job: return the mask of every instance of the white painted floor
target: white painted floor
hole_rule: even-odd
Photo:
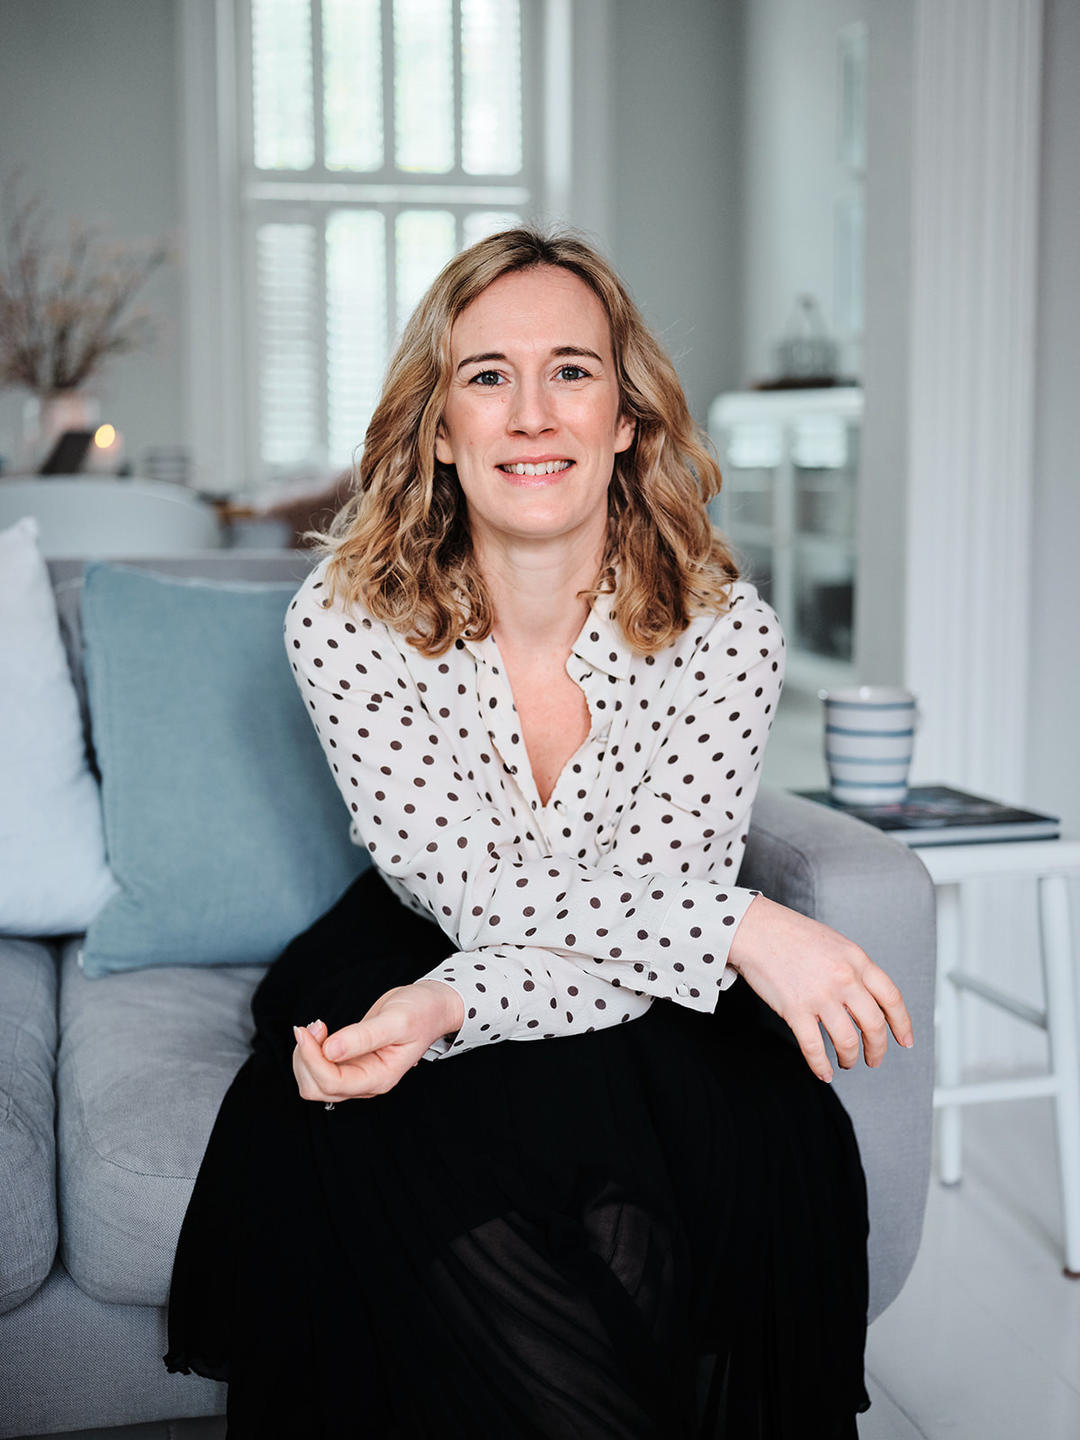
[[[1080,1282],[1062,1276],[1062,1227],[1050,1101],[1038,1100],[966,1108],[965,1115],[965,1175],[961,1185],[947,1190],[932,1179],[923,1244],[907,1285],[894,1305],[871,1327],[867,1363],[873,1407],[860,1423],[861,1440],[1076,1440],[1080,1435]]]

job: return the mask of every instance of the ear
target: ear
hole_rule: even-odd
[[[435,448],[435,456],[439,463],[446,465],[454,465],[455,462],[452,449],[441,418],[436,431]]]
[[[634,418],[624,415],[620,415],[616,429],[614,449],[615,454],[625,452],[631,445],[636,435],[637,423]]]

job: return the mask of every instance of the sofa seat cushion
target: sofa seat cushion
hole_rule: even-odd
[[[52,948],[40,942],[0,937],[0,1313],[14,1308],[33,1295],[49,1273],[55,1255],[57,1235],[53,1079],[56,1043],[56,959]]]
[[[220,1101],[248,1052],[252,1028],[249,1001],[264,970],[256,967],[171,967],[132,971],[89,980],[78,967],[78,940],[66,943],[61,962],[58,1147],[61,1254],[70,1275],[85,1293],[104,1302],[157,1305],[166,1303],[179,1230]]]

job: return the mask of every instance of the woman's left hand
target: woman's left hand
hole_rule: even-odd
[[[306,1027],[294,1026],[293,1070],[302,1099],[332,1103],[357,1098],[367,1098],[388,1092],[423,1055],[435,1039],[458,1030],[464,1018],[462,998],[450,987],[438,981],[425,980],[392,989],[379,998],[361,1020],[329,1035],[321,1019]]]
[[[861,1039],[866,1065],[876,1068],[885,1056],[888,1030],[906,1048],[913,1044],[912,1023],[901,993],[890,977],[855,943],[824,924],[758,894],[746,911],[731,942],[728,960],[754,990],[790,1027],[810,1068],[826,1083],[834,1077],[821,1032],[822,1026],[832,1040],[840,1067],[851,1068],[858,1060]]]

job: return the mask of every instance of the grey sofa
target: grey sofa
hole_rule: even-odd
[[[0,1437],[28,1436],[157,1421],[161,1437],[185,1432],[164,1422],[223,1413],[225,1387],[193,1377],[168,1376],[163,1367],[166,1303],[175,1240],[218,1104],[247,1051],[250,998],[262,971],[251,967],[173,967],[87,979],[77,966],[78,936],[51,942],[0,937]],[[868,1180],[871,1212],[871,1317],[881,1312],[899,1292],[918,1250],[930,1162],[934,948],[933,889],[922,863],[902,845],[847,817],[766,788],[758,798],[742,879],[774,897],[851,935],[892,974],[904,991],[918,1035],[913,1052],[892,1051],[882,1070],[838,1072],[835,1083],[855,1122]],[[159,572],[235,580],[300,580],[308,561],[303,555],[226,552],[126,562]],[[78,561],[50,562],[73,673],[80,678]],[[131,1043],[152,1033],[153,1047]]]

